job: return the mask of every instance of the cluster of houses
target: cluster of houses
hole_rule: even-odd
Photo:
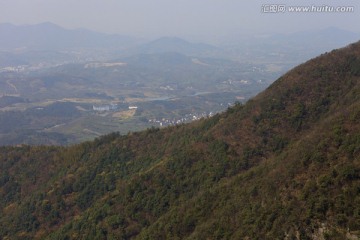
[[[113,111],[118,109],[118,105],[116,104],[111,104],[107,105],[99,105],[97,106],[93,105],[93,110],[96,111]]]
[[[40,70],[46,68],[54,67],[64,65],[69,63],[73,63],[73,61],[65,61],[63,62],[54,64],[56,63],[54,63],[42,62],[37,64],[31,65],[22,65],[12,66],[0,67],[0,73],[5,72],[12,72],[19,73],[23,72]]]
[[[169,119],[164,118],[160,119],[148,119],[149,123],[159,125],[160,127],[167,126],[172,126],[193,121],[198,120],[202,118],[212,117],[214,114],[213,112],[209,112],[209,113],[204,112],[204,113],[197,114],[199,113],[190,114],[186,114],[184,117],[176,119],[177,118]]]
[[[115,111],[120,109],[120,106],[117,104],[107,104],[105,105],[93,105],[93,111],[100,112],[111,111]],[[131,110],[135,109],[135,110],[139,107],[135,106],[131,106],[133,105],[127,107],[129,108],[127,109]]]
[[[25,66],[10,66],[6,67],[0,68],[0,73],[5,72],[21,72],[25,71],[27,67]]]

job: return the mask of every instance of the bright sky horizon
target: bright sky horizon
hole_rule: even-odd
[[[84,28],[100,32],[146,37],[166,36],[190,36],[206,38],[217,36],[228,36],[234,34],[249,33],[253,34],[270,33],[282,33],[321,29],[331,27],[335,27],[355,32],[360,33],[360,0],[285,0],[281,1],[259,0],[248,2],[237,0],[145,0],[71,0],[0,0],[0,23],[10,23],[18,25],[26,25],[50,22],[69,29]],[[298,12],[293,12],[292,6],[304,8]]]

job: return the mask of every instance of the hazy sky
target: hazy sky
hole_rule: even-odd
[[[97,31],[149,37],[165,35],[178,36],[221,36],[246,32],[256,33],[277,32],[294,32],[303,30],[324,28],[332,26],[349,30],[360,33],[360,0],[354,0],[251,0],[246,2],[242,0],[0,0],[0,23],[8,22],[15,24],[34,24],[44,22],[51,22],[67,28],[86,28]],[[348,13],[331,13],[327,12],[317,13],[290,13],[287,8],[283,13],[263,13],[262,9],[269,11],[269,4],[283,4],[287,6],[354,6],[354,12]]]

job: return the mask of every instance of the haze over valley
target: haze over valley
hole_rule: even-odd
[[[125,134],[151,127],[161,127],[185,123],[212,116],[225,110],[236,102],[244,102],[264,89],[282,74],[305,59],[315,56],[321,52],[343,45],[357,38],[358,34],[334,28],[330,28],[315,32],[303,32],[286,35],[246,36],[236,44],[211,45],[206,43],[192,42],[176,37],[163,37],[153,40],[139,39],[134,37],[99,33],[83,29],[68,30],[51,23],[43,23],[35,25],[19,26],[8,24],[0,24],[1,45],[0,60],[0,143],[4,145],[13,144],[66,144],[84,141],[115,131]]]

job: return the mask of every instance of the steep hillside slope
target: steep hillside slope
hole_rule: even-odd
[[[93,141],[66,148],[54,147],[6,147],[0,149],[0,236],[6,239],[270,239],[357,239],[360,235],[360,42],[344,48],[322,55],[288,72],[265,91],[244,105],[238,104],[222,114],[190,124],[163,129],[154,129],[122,136],[115,133]]]

